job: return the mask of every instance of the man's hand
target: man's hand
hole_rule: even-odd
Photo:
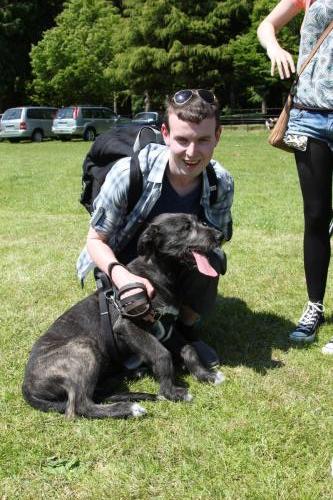
[[[119,289],[125,286],[129,285],[133,283],[141,283],[145,286],[149,299],[152,299],[155,293],[155,291],[150,281],[145,278],[136,275],[132,273],[122,266],[118,265],[113,267],[110,277],[115,286]],[[140,288],[134,288],[124,293],[120,296],[123,299],[130,296],[142,291]],[[155,321],[152,315],[149,314],[143,318],[147,321]]]
[[[148,297],[151,299],[154,295],[155,292],[153,287],[149,281],[145,278],[135,275],[122,266],[118,265],[113,267],[110,278],[117,288],[119,289],[127,285],[138,282],[143,284],[147,291]],[[128,292],[124,293],[123,297],[129,296],[141,290],[139,289],[133,289]]]

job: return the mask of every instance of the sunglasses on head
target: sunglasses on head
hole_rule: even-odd
[[[174,95],[172,99],[175,104],[179,106],[186,104],[188,102],[196,95],[203,99],[206,103],[213,104],[216,100],[214,93],[209,90],[203,89],[182,89],[184,90],[177,91]]]

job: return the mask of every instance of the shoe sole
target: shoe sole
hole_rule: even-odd
[[[294,338],[293,334],[289,335],[289,339],[294,342],[299,343],[313,343],[316,337],[316,333],[310,336],[304,337],[295,336]]]
[[[294,332],[289,335],[289,339],[294,342],[299,343],[311,343],[315,341],[316,337],[317,334],[321,326],[325,323],[325,319],[323,319],[318,325],[315,331],[312,335],[308,336],[300,337],[295,335],[294,337],[295,332]]]

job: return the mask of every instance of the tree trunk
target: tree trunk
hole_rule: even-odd
[[[264,97],[262,97],[261,106],[261,113],[265,115],[267,114],[267,105],[266,98]]]
[[[149,94],[147,90],[145,90],[144,95],[144,109],[146,112],[150,110],[150,98]]]

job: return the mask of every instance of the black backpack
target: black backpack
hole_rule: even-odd
[[[158,130],[148,126],[143,126],[139,124],[119,124],[112,127],[109,131],[98,136],[92,146],[85,159],[83,164],[82,187],[80,202],[88,211],[91,215],[93,208],[93,202],[98,194],[107,174],[114,164],[120,159],[124,157],[131,157],[130,168],[130,184],[128,196],[128,202],[127,213],[130,213],[140,198],[142,191],[142,173],[139,164],[138,155],[141,149],[150,143],[155,143],[164,144],[162,135]],[[217,197],[217,179],[214,167],[210,164],[206,168],[210,186],[210,205],[215,204]]]

